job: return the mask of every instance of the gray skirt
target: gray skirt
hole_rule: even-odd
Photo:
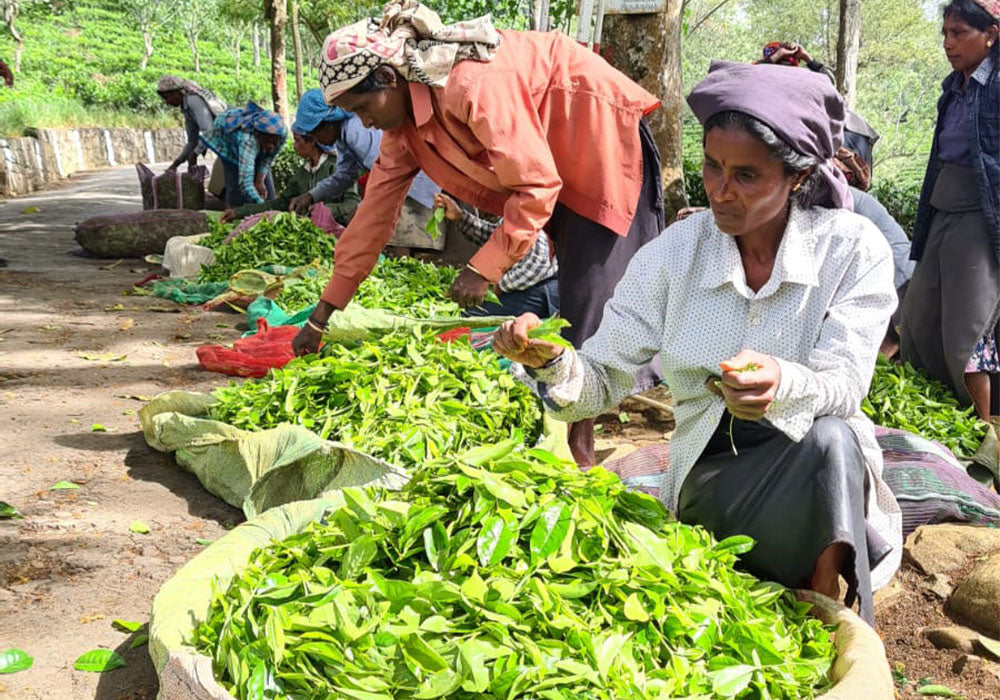
[[[830,416],[818,417],[803,441],[796,443],[766,423],[735,420],[732,433],[738,454],[733,455],[729,434],[730,414],[726,412],[704,452],[685,480],[679,496],[678,517],[684,523],[702,525],[720,539],[734,535],[748,535],[758,543],[739,559],[741,567],[759,578],[794,588],[808,588],[818,557],[827,546],[837,543],[847,544],[851,552],[841,573],[849,585],[845,601],[850,606],[858,599],[861,617],[873,625],[873,606],[870,572],[889,552],[890,546],[865,521],[868,486],[866,467],[858,439],[844,420]]]
[[[992,234],[981,207],[975,170],[945,163],[936,181],[931,200],[934,211],[926,246],[909,283],[900,316],[901,357],[923,368],[932,377],[947,384],[965,404],[972,403],[965,382],[966,368],[976,346],[996,325],[1000,311],[1000,265],[993,251]]]

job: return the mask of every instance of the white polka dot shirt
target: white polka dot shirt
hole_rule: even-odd
[[[869,470],[868,520],[894,549],[872,573],[873,588],[887,584],[899,564],[902,548],[900,509],[892,493],[881,478],[882,461],[872,425],[859,408],[869,386],[879,345],[896,304],[892,253],[882,235],[867,219],[845,210],[794,207],[769,280],[756,294],[747,284],[735,238],[719,231],[709,210],[675,224],[636,254],[606,307],[600,329],[576,352],[567,351],[551,366],[529,373],[515,364],[515,374],[542,394],[550,414],[566,422],[594,416],[617,404],[630,392],[635,374],[659,352],[663,375],[674,396],[676,427],[670,446],[670,466],[660,492],[668,507],[675,510],[681,486],[722,418],[725,403],[705,388],[707,378],[720,373],[719,364],[744,348],[776,357],[781,369],[781,384],[765,419],[795,442],[802,440],[818,416],[831,415],[843,418],[857,435]]]

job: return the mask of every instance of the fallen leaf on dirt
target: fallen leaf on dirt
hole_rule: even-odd
[[[102,424],[98,423],[94,423],[91,427],[91,432],[107,432],[108,429]]]
[[[150,401],[154,398],[153,396],[137,394],[124,394],[120,395],[115,395],[115,398],[129,399],[134,400],[146,402]]]
[[[107,265],[99,266],[98,270],[109,270],[113,269],[122,263],[124,259],[120,259],[115,262]]]
[[[80,422],[79,420],[75,418],[71,418],[70,421],[70,423],[74,424],[78,424]]]
[[[39,327],[39,330],[50,332],[61,330],[61,326],[56,325],[52,324],[48,324]]]
[[[74,668],[82,671],[95,672],[99,673],[126,666],[124,659],[116,653],[108,649],[97,649],[85,653],[78,658],[74,664]]]
[[[120,325],[120,331],[128,331],[132,329],[135,324],[133,318],[126,318]]]
[[[215,541],[212,539],[199,538],[195,540],[196,544],[204,546],[210,545]]]
[[[94,613],[96,614],[87,615],[80,618],[79,621],[82,624],[87,624],[99,620],[104,619],[105,615],[98,613]]]
[[[35,206],[28,206],[21,212],[24,214],[35,214],[40,212],[39,208]]]
[[[129,416],[137,414],[135,409],[127,409],[123,411],[123,415],[127,415]]]
[[[960,697],[957,693],[946,686],[935,684],[929,684],[925,685],[922,685],[916,688],[916,692],[920,695],[933,696],[939,697],[954,698]]]
[[[979,643],[994,657],[1000,661],[1000,642],[994,640],[983,635],[979,635]]]
[[[33,665],[33,658],[26,652],[20,649],[15,648],[11,648],[0,652],[0,674],[9,674],[14,673],[28,669]]]
[[[112,306],[104,307],[104,311],[111,311],[124,310],[124,306],[120,303],[117,303]]]
[[[69,490],[78,489],[81,487],[79,485],[69,481],[62,480],[50,487],[50,490]]]
[[[142,534],[149,534],[150,530],[149,526],[140,520],[136,520],[131,524],[130,529],[133,533]]]
[[[0,519],[23,519],[23,515],[17,510],[17,508],[4,501],[0,501]]]
[[[130,645],[130,649],[135,649],[142,646],[146,645],[148,643],[149,637],[147,633],[143,633],[136,636],[132,641]]]
[[[77,356],[84,360],[106,362],[118,362],[126,360],[128,356],[127,354],[116,356],[112,354],[102,354],[98,355],[94,354],[78,353]]]
[[[228,328],[226,329],[233,327],[229,324],[225,323],[216,323],[215,326],[217,328]]]
[[[114,628],[124,632],[133,633],[141,629],[144,623],[137,621],[130,621],[119,619],[114,619],[111,624]]]

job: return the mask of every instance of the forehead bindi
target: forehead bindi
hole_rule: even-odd
[[[727,167],[745,169],[758,169],[774,162],[766,146],[755,137],[740,129],[732,128],[717,128],[711,130],[706,136],[704,150],[706,156],[717,164]]]

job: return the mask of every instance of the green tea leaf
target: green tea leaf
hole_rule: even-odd
[[[17,510],[17,508],[4,501],[0,501],[0,519],[23,519],[23,515]]]
[[[528,331],[528,337],[558,345],[565,348],[573,348],[572,344],[567,341],[560,335],[560,331],[564,328],[570,327],[571,324],[565,319],[560,317],[551,317],[544,320],[536,327]]]
[[[17,648],[10,648],[0,652],[0,674],[10,674],[26,670],[32,667],[34,660],[27,652]]]
[[[71,490],[78,489],[81,487],[79,485],[69,481],[59,481],[49,488],[52,490]]]
[[[372,562],[378,553],[378,549],[372,537],[366,534],[359,537],[352,542],[342,563],[340,578],[347,580],[354,580],[361,574],[362,570]]]
[[[107,428],[102,424],[98,423],[94,423],[91,427],[91,432],[106,432]]]
[[[123,667],[127,664],[123,658],[113,651],[108,649],[96,649],[85,653],[78,657],[74,663],[74,667],[76,670],[101,673]]]
[[[556,502],[545,509],[535,524],[530,539],[531,564],[536,566],[539,561],[547,558],[559,550],[569,530],[571,510],[564,502]]]
[[[140,520],[135,520],[130,526],[131,532],[138,534],[149,534],[150,530],[149,526]]]
[[[440,225],[444,220],[445,216],[445,211],[443,207],[435,207],[425,226],[425,232],[435,241],[441,236]]]
[[[135,649],[145,645],[148,643],[149,637],[147,633],[140,633],[142,634],[137,634],[130,644],[130,649]]]
[[[511,526],[505,519],[498,515],[492,515],[484,522],[476,543],[479,560],[482,566],[495,566],[507,555],[514,539],[514,532]]]
[[[946,686],[935,684],[927,684],[916,687],[916,692],[921,695],[952,698],[956,698],[960,697],[959,694]]]
[[[723,698],[730,698],[734,697],[746,689],[752,679],[755,669],[748,665],[732,665],[707,674],[712,684],[712,691]]]
[[[627,619],[639,622],[647,622],[650,618],[641,601],[636,593],[631,593],[626,600],[623,611]]]
[[[199,545],[204,546],[208,546],[212,544],[215,540],[211,539],[202,538],[198,538],[194,541]]]
[[[114,628],[124,632],[133,633],[141,629],[144,623],[136,621],[129,621],[118,619],[114,619],[111,624]]]

